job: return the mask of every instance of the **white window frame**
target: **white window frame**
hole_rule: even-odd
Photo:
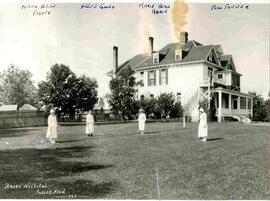
[[[153,64],[158,64],[159,62],[159,53],[153,53]]]
[[[182,50],[175,50],[175,61],[179,61],[182,60]]]
[[[143,87],[144,87],[144,71],[140,71],[142,72],[139,72],[139,79],[141,83],[140,86]]]
[[[159,77],[160,75],[160,85],[167,85],[168,81],[168,69],[161,69],[160,72]]]
[[[150,71],[148,71],[148,86],[156,86],[156,71],[152,70]],[[153,77],[152,78],[150,77],[152,73]],[[153,83],[151,83],[151,80],[153,80]]]

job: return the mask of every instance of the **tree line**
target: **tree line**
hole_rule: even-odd
[[[32,78],[32,74],[30,71],[22,69],[18,66],[10,65],[7,70],[0,72],[0,102],[7,104],[15,104],[19,107],[26,103],[34,106],[39,109],[43,107],[48,112],[51,108],[55,108],[58,116],[69,115],[70,118],[74,118],[75,112],[76,110],[80,110],[84,111],[92,109],[98,100],[97,95],[97,89],[98,85],[96,79],[85,75],[78,76],[67,66],[63,64],[56,64],[51,67],[49,72],[47,73],[46,80],[39,82],[36,87]]]

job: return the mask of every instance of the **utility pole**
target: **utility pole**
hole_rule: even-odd
[[[185,128],[185,108],[183,111],[183,128]]]

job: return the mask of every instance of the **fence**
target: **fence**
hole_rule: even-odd
[[[45,113],[43,112],[29,111],[31,112],[25,111],[8,111],[4,112],[0,112],[0,128],[15,128],[26,127],[43,126],[47,125],[47,118],[45,117]]]

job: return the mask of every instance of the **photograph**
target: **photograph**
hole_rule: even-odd
[[[133,200],[270,200],[270,10],[270,0],[135,0],[128,1],[120,0],[50,0],[46,1],[34,0],[0,0],[0,199],[66,199]]]

